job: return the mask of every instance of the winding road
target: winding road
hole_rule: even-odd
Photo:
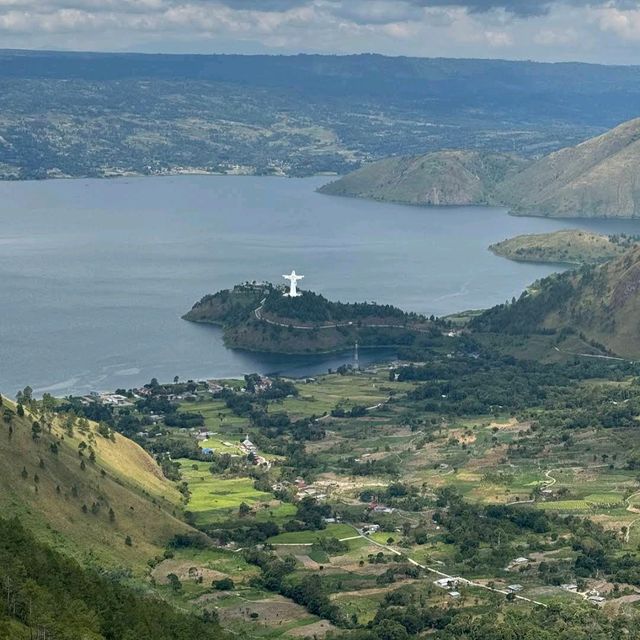
[[[266,297],[260,302],[260,306],[254,310],[254,314],[257,320],[276,326],[310,331],[332,329],[340,327],[346,327],[357,326],[369,328],[391,328],[408,329],[412,331],[423,333],[427,333],[431,330],[413,327],[402,324],[386,324],[364,323],[359,325],[351,321],[340,323],[330,323],[317,326],[299,325],[293,325],[289,323],[278,322],[263,316],[263,309]]]
[[[479,588],[506,596],[510,594],[511,592],[493,587],[464,578],[460,576],[453,576],[433,567],[424,565],[409,557],[405,554],[390,546],[378,542],[363,534],[353,525],[348,523],[358,534],[358,537],[365,539],[370,543],[383,549],[397,556],[405,556],[410,564],[440,577],[458,581],[466,585]],[[522,596],[513,594],[516,599],[528,602],[545,608],[549,607],[545,603]]]

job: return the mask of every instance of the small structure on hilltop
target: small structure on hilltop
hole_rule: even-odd
[[[283,275],[283,278],[290,281],[290,288],[289,292],[284,294],[285,296],[293,298],[298,297],[302,295],[297,290],[297,282],[306,276],[296,274],[294,269],[291,274],[287,275]]]

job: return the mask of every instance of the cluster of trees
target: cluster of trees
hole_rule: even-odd
[[[431,505],[433,499],[422,495],[417,487],[400,482],[393,482],[385,488],[368,489],[361,492],[359,497],[362,502],[370,503],[376,501],[381,502],[391,507],[417,512]]]
[[[536,288],[536,294],[531,294],[527,291],[523,292],[519,299],[493,307],[471,320],[470,326],[473,330],[497,333],[518,334],[528,335],[534,333],[544,332],[543,324],[548,315],[562,306],[575,295],[574,272],[569,271],[559,274],[555,274],[541,280]],[[582,267],[582,272],[593,271],[593,266]]]
[[[305,575],[301,577],[293,575],[296,567],[296,559],[291,556],[280,559],[277,555],[264,551],[250,550],[245,552],[245,558],[248,562],[257,566],[261,569],[261,576],[254,580],[254,586],[279,593],[306,607],[309,612],[326,619],[341,627],[348,626],[349,622],[337,605],[332,603],[329,597],[331,592],[319,574]]]
[[[322,295],[306,290],[301,297],[294,299],[283,296],[278,291],[274,291],[265,299],[264,311],[268,314],[281,318],[294,320],[307,323],[346,322],[351,321],[355,323],[362,320],[374,318],[381,318],[394,321],[398,324],[402,324],[412,321],[424,320],[424,318],[415,314],[409,314],[396,307],[389,305],[381,305],[374,302],[354,303],[345,303],[329,301]]]
[[[18,520],[0,520],[0,580],[3,596],[0,600],[0,638],[55,638],[59,640],[74,640],[78,638],[93,638],[100,640],[189,640],[196,637],[208,640],[219,640],[223,635],[216,621],[210,615],[206,620],[179,612],[162,600],[144,596],[93,571],[83,569],[71,559],[61,555],[35,540],[22,526]]]
[[[379,459],[368,459],[364,460],[356,459],[352,457],[346,460],[341,461],[342,467],[352,475],[365,476],[374,476],[387,475],[397,477],[400,475],[400,463],[398,457],[392,455]]]
[[[500,356],[493,353],[482,352],[473,357],[459,355],[448,358],[434,357],[424,366],[405,366],[392,371],[389,376],[402,381],[421,381],[408,395],[409,399],[418,403],[420,410],[445,415],[484,415],[493,413],[518,412],[534,407],[542,406],[552,409],[559,398],[576,399],[578,395],[588,401],[588,394],[583,394],[577,382],[598,379],[620,380],[627,376],[640,374],[640,367],[632,363],[597,360],[578,359],[564,363],[545,364],[534,361],[517,360],[510,356]],[[629,416],[634,407],[617,406],[606,401],[602,406],[603,426],[607,421],[604,417],[605,412],[609,414],[608,422],[613,426],[619,417]],[[580,405],[574,401],[573,406],[579,416]],[[589,413],[595,404],[589,402]],[[617,399],[610,395],[609,400]],[[621,400],[628,400],[629,395]]]
[[[481,506],[465,502],[458,493],[450,489],[445,489],[438,492],[437,505],[440,509],[434,513],[433,520],[446,531],[441,538],[446,543],[456,547],[455,561],[474,570],[481,568],[489,568],[493,570],[504,567],[505,560],[522,554],[512,545],[518,537],[524,534],[549,534],[554,526],[548,513],[521,505],[517,507],[498,505]]]
[[[248,393],[254,394],[258,394],[265,400],[274,400],[283,399],[290,396],[296,397],[299,395],[299,391],[293,382],[277,377],[270,378],[268,384],[262,386],[262,376],[255,374],[244,375],[245,383],[245,388]]]
[[[351,408],[347,409],[341,406],[335,407],[331,412],[331,417],[344,418],[355,418],[364,417],[367,413],[367,408],[363,405],[356,405]]]
[[[288,439],[296,441],[312,441],[324,439],[326,433],[324,426],[316,420],[315,416],[292,421],[288,414],[282,411],[269,412],[267,391],[258,395],[245,393],[238,393],[229,389],[225,389],[216,395],[225,401],[226,406],[237,416],[249,419],[252,426],[258,431],[257,442],[266,450],[274,451],[277,446],[281,448]],[[298,391],[293,384],[283,380],[276,380],[272,389],[276,398],[292,395],[297,395]]]
[[[192,412],[184,412],[174,411],[176,412],[169,413],[164,416],[164,421],[167,426],[185,429],[190,429],[204,426],[205,422],[204,418],[200,413]]]

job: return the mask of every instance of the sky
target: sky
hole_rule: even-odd
[[[271,53],[275,54],[310,53],[343,54],[373,52],[389,55],[530,59],[544,61],[581,61],[614,64],[640,64],[640,0],[0,0],[0,48],[56,49],[67,50],[216,53]]]

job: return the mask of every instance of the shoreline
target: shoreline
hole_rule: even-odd
[[[50,393],[53,397],[62,398],[71,395],[85,395],[93,391],[100,393],[114,393],[116,388],[105,388],[99,387],[83,390],[85,391],[62,389],[56,391],[55,387],[59,387],[60,383],[55,383],[34,388],[34,397],[40,399],[44,393]],[[294,357],[301,357],[305,356],[322,359],[323,356],[333,356],[338,357],[342,354],[351,361],[342,364],[353,364],[353,350],[345,350],[317,353],[280,354],[269,352],[261,352],[244,349],[233,349],[241,352],[273,356]],[[245,374],[260,373],[255,370],[247,370],[243,373],[238,374],[191,376],[186,374],[179,376],[182,381],[192,380],[196,381],[219,380],[242,380]],[[281,374],[276,371],[265,368],[261,375],[279,377],[286,379],[297,380],[329,374],[326,366],[322,372],[310,374]],[[372,365],[383,365],[397,360],[397,352],[362,365],[362,369]],[[359,346],[359,350],[368,352],[380,350],[392,349],[395,347],[379,346],[371,347]],[[13,396],[9,395],[6,390],[0,390],[0,396],[11,400]],[[142,386],[149,382],[150,378],[145,381],[133,386]],[[170,375],[166,380],[170,382]],[[328,367],[335,371],[334,367]],[[20,389],[25,385],[19,385]],[[162,385],[162,380],[158,378]]]
[[[200,170],[180,171],[152,174],[138,173],[134,172],[110,175],[85,175],[71,176],[67,175],[38,177],[0,177],[0,183],[32,183],[62,181],[107,181],[123,179],[164,178],[189,177],[216,177],[245,178],[249,177],[260,178],[296,179],[329,178],[338,178],[341,174],[333,173],[318,173],[305,175],[273,174],[265,174],[256,172],[240,173],[226,173]]]

